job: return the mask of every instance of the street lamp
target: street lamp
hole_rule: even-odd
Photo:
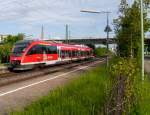
[[[105,13],[107,16],[107,24],[105,30],[104,30],[107,34],[107,38],[106,42],[107,46],[107,54],[106,58],[107,68],[108,66],[108,56],[109,46],[108,46],[109,32],[111,32],[112,31],[109,25],[109,14],[112,12],[106,11],[100,11],[102,12],[97,11],[93,11],[89,10],[91,11],[87,10],[81,10],[80,12],[90,13],[94,13],[98,14]]]
[[[142,80],[144,80],[144,32],[143,19],[143,0],[140,0],[141,5],[140,3],[141,9],[141,70],[142,68],[141,72]]]

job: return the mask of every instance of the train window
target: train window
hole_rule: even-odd
[[[77,51],[75,51],[75,56],[77,56]]]
[[[89,51],[87,51],[88,57],[90,55]]]
[[[72,51],[72,56],[75,57],[75,51]]]
[[[80,51],[78,51],[78,56],[80,56]]]
[[[85,56],[85,51],[83,51],[83,56]]]
[[[71,51],[65,50],[61,50],[60,56],[63,58],[70,57],[71,57],[72,54]]]
[[[87,50],[85,53],[86,57],[87,55]]]
[[[61,57],[64,58],[65,58],[65,51],[63,49],[61,52]]]
[[[89,56],[89,51],[87,51],[87,55]]]
[[[81,56],[81,51],[79,51],[79,56]]]
[[[28,46],[28,44],[15,44],[15,48],[14,46],[12,53],[14,56],[21,56],[24,51],[25,51]]]
[[[57,47],[55,46],[46,46],[46,53],[49,54],[57,54]]]
[[[74,53],[74,57],[76,57],[76,51],[72,52]]]
[[[27,46],[15,46],[15,47],[12,52],[13,55],[17,56],[21,56],[21,54],[25,51],[26,47]]]
[[[69,57],[69,52],[70,51],[66,50],[65,55],[65,57]]]
[[[78,51],[76,51],[76,56],[78,56]]]
[[[84,56],[84,51],[81,51],[81,56]]]
[[[36,45],[34,46],[29,50],[27,55],[39,54],[43,54],[42,45]]]
[[[69,57],[72,57],[72,53],[73,52],[69,51]]]
[[[76,49],[76,56],[78,56],[78,51]]]
[[[67,53],[66,55],[66,51],[64,51],[64,57],[66,57]]]
[[[86,56],[88,56],[88,51],[86,51]]]

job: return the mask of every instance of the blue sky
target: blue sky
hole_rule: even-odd
[[[28,36],[29,35],[33,35],[33,38],[39,38],[40,36],[41,30],[41,26],[44,25],[45,38],[47,39],[51,37],[52,38],[64,38],[65,34],[65,24],[69,24],[69,29],[72,37],[85,37],[89,36],[102,37],[106,37],[106,32],[105,34],[104,29],[106,25],[106,14],[95,14],[81,13],[80,10],[87,10],[106,11],[110,11],[112,12],[110,16],[110,25],[113,29],[112,20],[118,16],[118,8],[120,1],[121,0],[0,0],[0,34],[11,34],[24,33]],[[111,32],[112,37],[114,32]]]

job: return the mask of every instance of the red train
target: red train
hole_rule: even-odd
[[[93,58],[93,50],[87,46],[83,45],[77,45],[65,44],[52,42],[40,41],[26,40],[24,41],[20,41],[15,44],[12,50],[12,52],[10,58],[10,69],[13,70],[21,70],[32,69],[36,67],[42,67],[48,65],[52,65],[61,63],[74,61],[77,60],[82,60],[86,59]]]

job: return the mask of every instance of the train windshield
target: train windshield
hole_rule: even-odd
[[[15,56],[21,56],[22,54],[29,45],[29,43],[16,43],[14,48],[13,49],[12,54]]]

